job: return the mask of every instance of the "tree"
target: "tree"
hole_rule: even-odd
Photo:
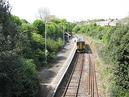
[[[15,16],[11,16],[12,21],[18,25],[20,26],[22,23],[22,22],[19,17]]]
[[[39,86],[38,84],[36,68],[32,61],[25,59],[20,55],[21,49],[21,42],[22,37],[19,32],[19,30],[18,23],[14,22],[10,13],[9,6],[8,2],[7,2],[4,0],[0,0],[0,38],[0,97],[35,97],[38,91]]]
[[[38,30],[38,34],[41,34],[43,37],[45,34],[44,35],[45,31],[45,23],[41,20],[35,20],[32,25],[34,26],[32,27],[34,27]]]
[[[29,24],[29,22],[27,20],[23,19],[21,19],[22,24],[25,23],[25,24]]]

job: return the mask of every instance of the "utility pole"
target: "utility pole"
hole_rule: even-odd
[[[64,31],[64,27],[62,22],[62,28],[63,40],[63,44],[64,42],[63,46],[64,48],[65,42]]]
[[[47,27],[48,17],[50,14],[49,10],[46,8],[40,8],[39,11],[39,17],[43,20],[45,21],[45,61],[47,65],[47,57],[48,53],[47,46]]]
[[[47,52],[48,54],[47,47],[47,25],[46,27],[47,23],[47,18],[45,21],[45,53],[46,63],[47,65]]]

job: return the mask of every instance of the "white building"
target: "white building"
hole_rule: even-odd
[[[108,20],[104,21],[96,22],[97,25],[104,26],[116,26],[116,24],[117,24],[119,20],[115,19],[116,20]]]

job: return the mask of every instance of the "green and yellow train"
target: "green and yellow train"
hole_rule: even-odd
[[[83,38],[78,38],[76,45],[77,45],[77,52],[80,52],[85,53],[86,48],[85,41]]]

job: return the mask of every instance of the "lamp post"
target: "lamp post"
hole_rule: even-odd
[[[47,24],[52,22],[47,21],[47,18],[45,21],[45,60],[47,65],[47,57],[48,53],[47,46]]]
[[[45,21],[45,60],[47,65],[47,56],[48,52],[47,47],[47,26],[46,26],[48,19],[49,14],[50,15],[49,9],[45,8],[40,8],[39,11],[39,18]]]
[[[47,65],[47,52],[48,54],[47,47],[47,28],[46,23],[47,25],[47,20],[45,20],[45,60]]]
[[[0,31],[1,33],[3,26],[2,28],[2,24],[0,24]]]
[[[63,44],[64,42],[63,46],[64,48],[65,42],[64,31],[64,27],[62,22],[62,28],[63,40]]]

